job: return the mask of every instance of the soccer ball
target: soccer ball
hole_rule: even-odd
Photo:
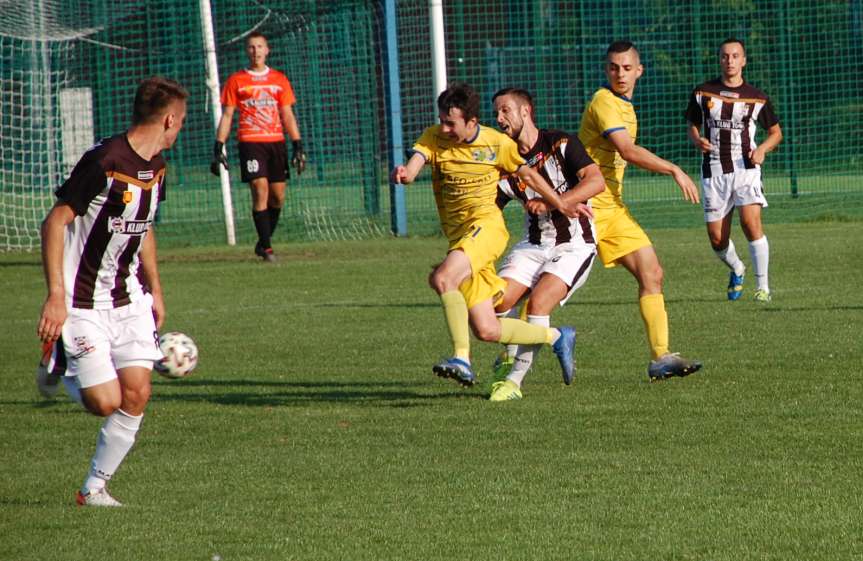
[[[159,337],[159,347],[164,356],[162,360],[155,362],[154,369],[161,375],[171,379],[182,378],[189,375],[197,365],[198,351],[194,341],[184,333],[176,332],[169,332]]]

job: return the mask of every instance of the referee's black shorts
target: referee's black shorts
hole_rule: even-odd
[[[243,182],[248,182],[258,178],[267,178],[269,182],[284,182],[288,178],[286,146],[284,141],[275,142],[238,142],[241,170],[241,177]]]

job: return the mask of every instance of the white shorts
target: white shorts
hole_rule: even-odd
[[[533,244],[524,239],[514,246],[502,261],[498,276],[511,279],[525,286],[533,288],[543,274],[550,273],[561,279],[569,288],[565,297],[559,302],[562,307],[573,293],[586,282],[596,255],[596,248],[595,244],[579,243],[565,243],[550,248]]]
[[[136,366],[151,369],[154,361],[159,360],[163,357],[158,345],[158,336],[152,310],[152,296],[148,293],[142,298],[123,307],[101,310],[93,310],[72,308],[62,328],[62,336],[67,362],[66,376],[77,376],[78,385],[83,389],[116,379],[118,369]]]
[[[763,190],[760,168],[742,170],[714,177],[702,178],[702,194],[705,222],[713,222],[721,220],[736,207],[758,204],[764,207],[768,206]]]

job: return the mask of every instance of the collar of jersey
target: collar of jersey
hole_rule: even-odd
[[[604,84],[602,87],[606,89],[615,96],[629,103],[633,103],[632,102],[631,98],[629,98],[623,95],[617,93],[611,88],[609,84]]]
[[[465,142],[466,144],[470,144],[477,140],[480,134],[480,129],[481,125],[477,124],[477,128],[475,136],[471,139]]]
[[[270,70],[270,69],[267,65],[264,70],[258,71],[254,71],[249,69],[245,69],[246,72],[254,76],[263,76],[267,74]]]

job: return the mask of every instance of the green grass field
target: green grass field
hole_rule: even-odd
[[[4,384],[0,398],[0,561],[82,560],[418,560],[842,560],[863,558],[863,345],[859,331],[863,322],[863,232],[858,221],[768,225],[774,303],[760,306],[751,301],[752,278],[742,301],[725,302],[726,272],[712,254],[702,227],[650,231],[666,270],[666,291],[674,349],[705,361],[702,373],[653,385],[646,380],[647,351],[633,281],[624,271],[595,268],[586,286],[553,319],[579,327],[578,372],[573,387],[563,386],[553,356],[545,350],[526,382],[524,401],[491,405],[481,389],[465,390],[431,375],[430,365],[450,350],[439,303],[425,281],[430,266],[440,260],[445,244],[440,238],[277,245],[281,263],[270,267],[252,260],[250,248],[179,248],[162,251],[161,268],[169,315],[165,328],[189,333],[200,345],[200,366],[189,380],[169,381],[154,376],[153,396],[136,446],[111,483],[112,493],[129,507],[117,510],[75,508],[72,496],[86,473],[100,421],[62,399],[46,403],[37,397],[32,376],[39,349],[33,332],[45,290],[37,254],[0,254],[0,370]],[[486,380],[496,347],[477,342],[473,361]],[[735,226],[734,237],[747,264],[746,243]]]

